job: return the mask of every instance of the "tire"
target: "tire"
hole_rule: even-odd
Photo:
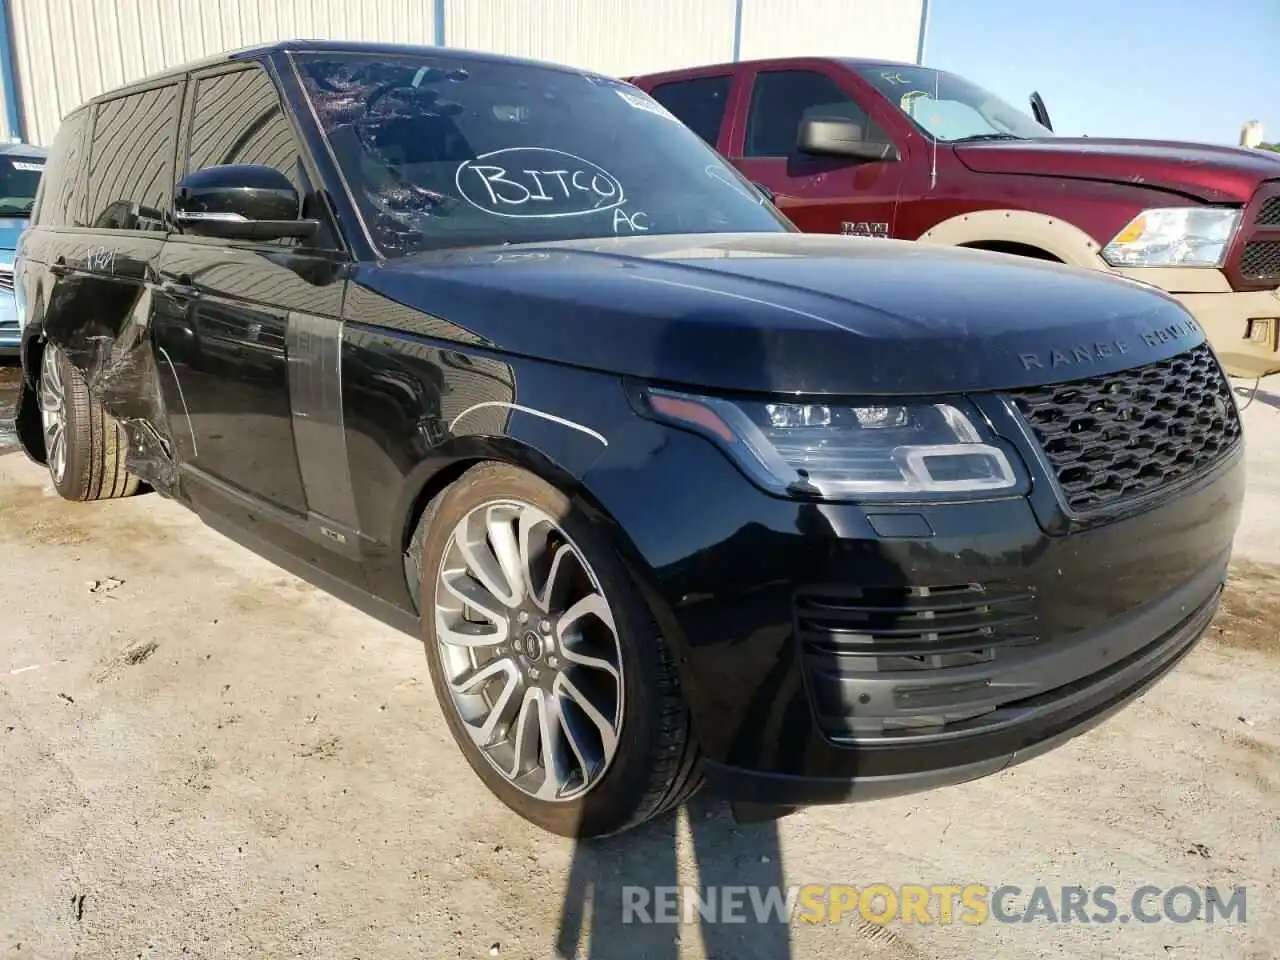
[[[73,501],[92,501],[129,497],[138,491],[140,481],[124,469],[128,443],[124,432],[91,395],[85,379],[57,346],[49,342],[42,354],[38,397],[47,466],[56,491],[65,499]]]
[[[454,738],[475,772],[497,798],[526,820],[556,835],[579,838],[603,837],[629,829],[681,805],[700,787],[700,756],[671,654],[649,611],[608,539],[557,489],[528,472],[505,464],[487,463],[472,468],[428,504],[415,533],[415,549],[420,548],[422,632],[434,688]],[[486,519],[513,533],[502,540],[518,552],[504,552],[533,590],[489,590],[467,558],[481,558],[490,583],[505,588],[511,584],[486,532]],[[537,764],[519,763],[516,750],[522,725],[526,759],[536,734]],[[485,684],[461,683],[468,696],[456,698],[451,680],[490,673]],[[488,612],[468,620],[463,596],[488,605]],[[530,548],[519,551],[521,529],[529,530]],[[614,731],[616,748],[608,755],[606,725]],[[494,644],[504,621],[510,625],[504,644]],[[544,747],[549,739],[558,762],[549,762]],[[544,739],[538,720],[545,718],[552,734]],[[595,708],[594,716],[580,705],[585,701]],[[463,638],[473,647],[446,642]],[[558,569],[547,559],[558,554]],[[503,722],[489,723],[496,712]]]

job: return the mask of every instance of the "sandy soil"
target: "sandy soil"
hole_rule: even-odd
[[[484,791],[454,748],[432,698],[421,648],[209,531],[179,507],[153,496],[104,505],[71,505],[53,497],[45,475],[17,452],[0,456],[0,928],[2,957],[221,958],[632,958],[990,958],[1089,957],[1260,960],[1280,955],[1280,468],[1280,394],[1264,394],[1247,411],[1253,487],[1230,595],[1206,642],[1170,677],[1107,724],[1048,755],[988,780],[905,800],[805,812],[771,826],[735,826],[719,805],[703,800],[679,818],[609,843],[584,847],[529,831]],[[1114,885],[1124,894],[1140,884],[1247,887],[1247,923],[892,925],[622,925],[622,885],[872,883]]]

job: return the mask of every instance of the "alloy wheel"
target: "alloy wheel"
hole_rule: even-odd
[[[43,352],[39,390],[38,394],[47,463],[56,483],[61,483],[65,475],[67,463],[66,410],[65,390],[58,358],[58,349],[49,343]]]
[[[474,744],[499,774],[523,792],[542,801],[572,801],[598,784],[616,753],[623,717],[623,664],[613,614],[596,575],[581,551],[547,513],[527,503],[503,499],[474,508],[453,528],[436,579],[434,619],[437,651],[454,706]]]

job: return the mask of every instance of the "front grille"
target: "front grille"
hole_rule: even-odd
[[[800,588],[793,599],[796,633],[805,654],[840,657],[849,672],[864,673],[930,670],[988,662],[997,647],[1035,642],[1034,593],[998,589],[973,583],[931,587],[869,587],[835,586]]]
[[[1272,197],[1264,202],[1254,222],[1259,226],[1275,226],[1280,225],[1280,197]]]
[[[14,275],[12,270],[7,268],[0,268],[0,290],[13,292],[14,288]]]
[[[1241,435],[1241,427],[1230,386],[1209,347],[1203,344],[1174,358],[1121,372],[1063,384],[1024,389],[1011,394],[1050,463],[1070,510],[1082,515],[1154,492],[1168,485],[1203,472],[1235,446]]]
[[[1241,255],[1240,264],[1241,275],[1250,280],[1280,280],[1280,241],[1254,241],[1246,244]]]

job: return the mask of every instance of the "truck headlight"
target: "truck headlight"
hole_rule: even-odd
[[[887,400],[856,405],[820,402],[742,401],[650,388],[642,392],[646,414],[709,437],[726,451],[750,477],[767,490],[779,494],[836,499],[941,497],[974,494],[1013,494],[1023,485],[1010,457],[997,438],[983,435],[981,418],[963,401],[901,403]]]
[[[1137,215],[1103,248],[1101,256],[1112,267],[1221,267],[1240,218],[1240,210],[1235,207],[1186,207],[1149,209]]]

